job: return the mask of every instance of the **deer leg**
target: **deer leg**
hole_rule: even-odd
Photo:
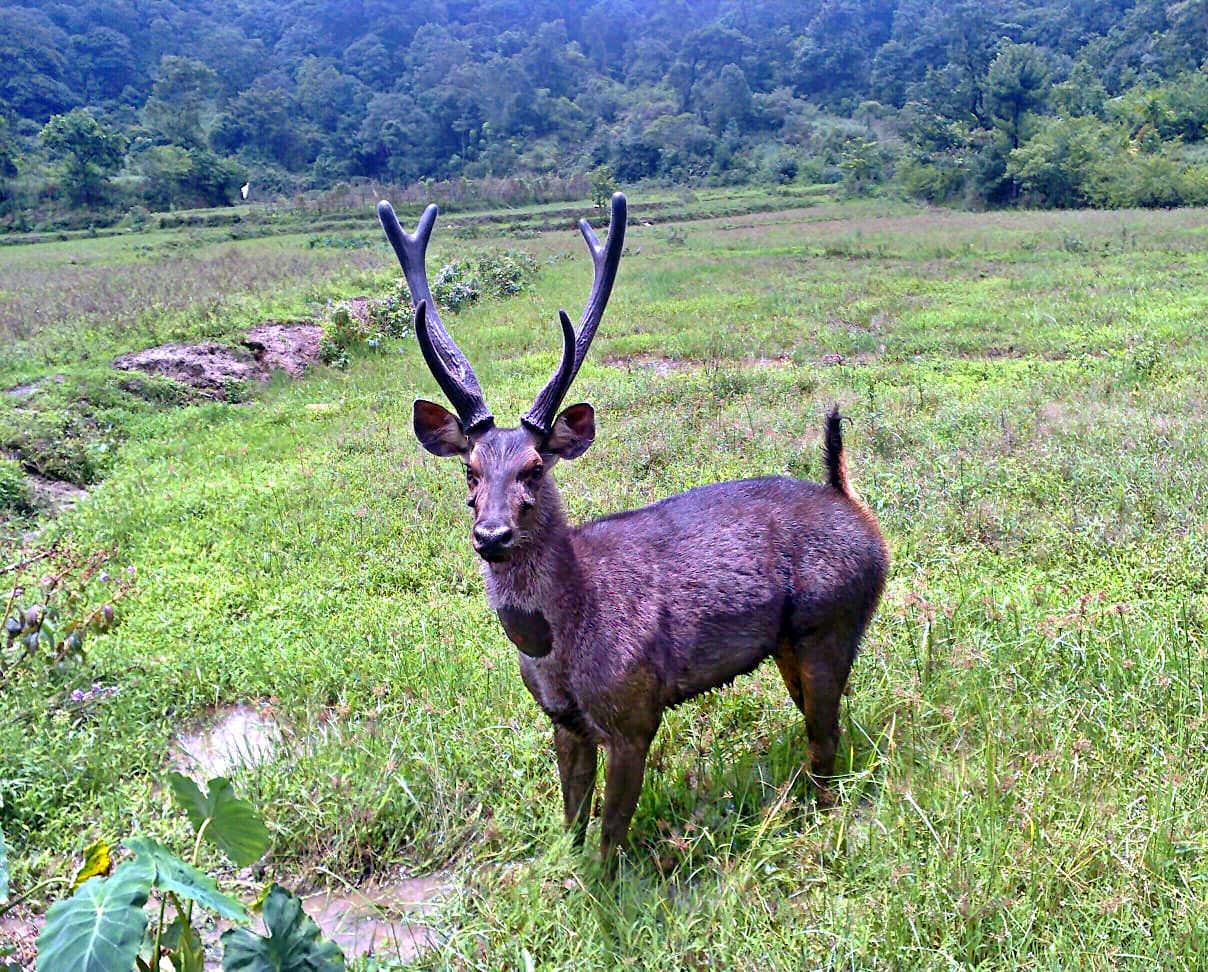
[[[805,717],[810,747],[810,772],[817,791],[819,806],[828,807],[835,805],[836,797],[828,782],[833,775],[835,756],[839,738],[839,716],[841,699],[855,653],[846,638],[833,633],[807,647],[802,654],[799,668],[802,693],[802,710]]]
[[[575,845],[582,845],[589,819],[596,778],[597,748],[595,743],[578,735],[565,727],[555,725],[554,730],[554,746],[556,754],[564,807],[564,821],[567,829],[573,829]]]
[[[783,640],[779,645],[776,653],[773,657],[793,701],[797,708],[804,714],[805,710],[803,705],[800,662],[791,642]]]
[[[608,743],[607,751],[606,778],[602,826],[602,855],[610,875],[615,873],[617,850],[624,841],[640,796],[650,739],[635,740],[619,740]]]

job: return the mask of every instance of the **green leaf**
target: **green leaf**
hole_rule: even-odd
[[[202,838],[223,851],[238,866],[249,866],[263,856],[270,843],[270,837],[262,818],[250,802],[236,797],[228,780],[221,777],[210,780],[204,794],[193,780],[174,771],[168,775],[168,782],[177,803],[186,813],[195,829],[202,834]]]
[[[174,972],[204,972],[204,949],[199,934],[191,925],[187,923],[182,915],[178,915],[165,934],[165,940],[171,940],[169,956]]]
[[[111,851],[109,846],[104,840],[98,840],[89,846],[85,851],[83,864],[77,873],[71,886],[73,892],[92,877],[107,875],[112,867]]]
[[[278,885],[274,884],[264,902],[263,915],[270,937],[265,938],[243,928],[230,930],[222,935],[224,972],[345,972],[344,954],[337,945],[323,939],[316,923],[304,913],[300,901]]]
[[[0,904],[8,899],[9,880],[9,869],[6,845],[2,828],[0,828]]]
[[[124,863],[110,878],[95,877],[85,882],[71,898],[57,902],[47,910],[45,924],[37,940],[38,955],[36,967],[39,972],[129,972],[133,967],[147,926],[147,917],[143,910],[154,875],[152,868],[142,861]]]
[[[249,918],[245,907],[237,900],[221,892],[213,879],[196,868],[183,861],[172,852],[148,837],[136,836],[126,839],[125,846],[136,854],[141,860],[154,867],[154,886],[164,891],[171,892],[193,901],[215,914],[232,920],[245,921]]]

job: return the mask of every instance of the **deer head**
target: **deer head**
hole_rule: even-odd
[[[389,202],[379,202],[378,217],[403,269],[415,306],[414,329],[426,364],[457,414],[432,401],[416,399],[413,409],[413,429],[422,446],[436,456],[461,457],[465,467],[469,505],[474,511],[472,542],[477,553],[488,562],[506,561],[533,541],[544,506],[557,502],[547,474],[557,460],[578,458],[591,446],[596,431],[592,405],[582,403],[559,409],[586,356],[611,294],[624,242],[627,209],[624,195],[616,192],[611,201],[611,218],[606,243],[602,245],[585,219],[578,224],[594,263],[594,281],[577,330],[564,310],[558,311],[564,346],[559,366],[516,428],[497,428],[471,365],[442,324],[427,281],[425,255],[438,210],[434,204],[426,208],[413,235],[404,232]]]

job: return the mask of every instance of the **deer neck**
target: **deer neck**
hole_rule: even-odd
[[[539,612],[551,620],[569,606],[566,600],[573,596],[578,571],[571,539],[571,531],[555,482],[548,476],[530,539],[508,562],[482,564],[488,602],[494,609],[509,608]]]

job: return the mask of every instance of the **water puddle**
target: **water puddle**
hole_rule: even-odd
[[[303,896],[304,910],[316,921],[325,936],[339,944],[348,959],[372,956],[410,962],[442,943],[438,932],[412,919],[432,910],[452,887],[448,875],[439,875],[368,882],[358,888],[324,890]]]
[[[219,776],[229,776],[233,770],[255,766],[270,758],[282,742],[282,728],[265,707],[254,704],[239,703],[219,710],[203,728],[179,736],[173,752],[173,763],[177,768],[203,781]]]

